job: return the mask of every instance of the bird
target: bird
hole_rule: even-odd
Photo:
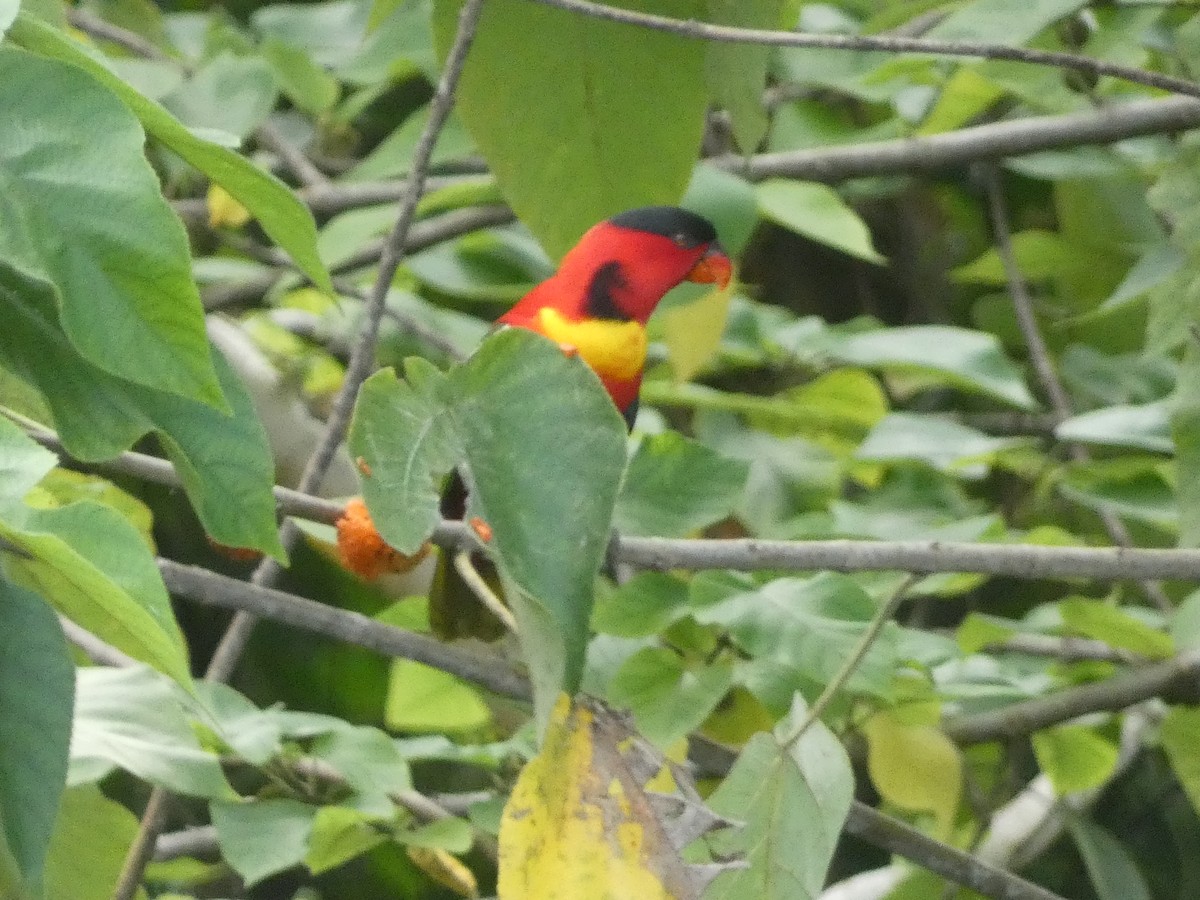
[[[728,287],[733,271],[732,261],[720,243],[714,225],[704,216],[676,206],[645,206],[621,212],[591,227],[562,259],[555,273],[532,289],[496,321],[496,328],[515,327],[536,332],[558,343],[565,353],[578,356],[595,372],[631,431],[634,425],[647,351],[647,322],[667,292],[685,281]],[[478,602],[443,555],[430,588],[430,619],[433,632],[444,639],[471,636],[492,639],[502,632],[499,621]],[[392,566],[402,569],[409,559],[397,556],[377,535],[361,500],[354,500],[339,525],[339,546],[344,566],[367,578]],[[444,490],[441,511],[446,518],[463,518],[467,489],[455,471]]]

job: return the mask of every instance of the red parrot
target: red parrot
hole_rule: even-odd
[[[715,227],[704,217],[677,207],[653,206],[626,211],[592,227],[564,257],[556,273],[536,286],[497,321],[497,325],[525,328],[557,341],[567,353],[576,353],[596,372],[630,429],[634,426],[647,349],[646,323],[666,292],[685,281],[728,285],[733,265],[718,241]],[[431,621],[436,632],[445,638],[473,634],[496,637],[498,623],[476,600],[469,601],[476,609],[467,613],[464,604],[448,598],[461,596],[467,586],[458,584],[455,571],[442,561],[431,594]],[[379,574],[394,554],[375,532],[375,542],[362,542],[362,534],[375,531],[360,501],[351,501],[346,518],[339,522],[339,546],[345,566],[366,577]],[[465,504],[465,487],[455,473],[443,497],[442,514],[461,519]]]

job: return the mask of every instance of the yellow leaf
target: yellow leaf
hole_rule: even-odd
[[[683,865],[654,814],[640,782],[621,755],[636,740],[625,724],[599,704],[582,697],[574,702],[561,694],[549,723],[542,751],[524,769],[506,806],[500,827],[498,893],[500,900],[665,900],[687,895],[681,886],[688,883]]]
[[[696,301],[665,310],[661,315],[664,339],[668,349],[671,368],[677,382],[689,381],[711,360],[718,350],[725,327],[733,286],[732,280],[726,288],[712,290]]]
[[[925,724],[908,724],[889,710],[877,714],[865,723],[864,732],[868,742],[868,771],[879,793],[888,801],[904,809],[933,814],[939,836],[948,837],[951,832],[961,793],[963,777],[962,761],[957,748],[937,727]]]
[[[442,849],[413,846],[407,846],[406,851],[408,856],[424,873],[437,883],[464,897],[474,898],[479,896],[477,882],[471,870],[453,855]]]
[[[250,219],[250,212],[222,187],[214,183],[209,186],[207,194],[207,203],[209,215],[209,225],[213,228],[227,227],[234,228],[239,228],[245,225]]]

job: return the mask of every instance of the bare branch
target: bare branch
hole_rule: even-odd
[[[947,735],[960,744],[969,744],[1023,737],[1040,729],[1094,712],[1118,711],[1165,693],[1185,690],[1193,699],[1200,691],[1200,650],[1191,650],[1164,661],[1121,673],[1108,679],[1062,690],[1047,696],[1013,704],[988,712],[948,719],[942,726]]]
[[[739,43],[799,48],[922,54],[1014,61],[1082,72],[1093,77],[1109,76],[1180,94],[1200,97],[1200,84],[1188,80],[1129,66],[1074,54],[979,42],[958,42],[884,35],[876,36],[820,34],[743,28],[718,25],[692,19],[684,20],[605,5],[587,0],[531,0],[540,4],[599,19],[666,32],[683,37],[726,43]]]
[[[387,656],[414,660],[452,674],[495,693],[524,700],[532,697],[527,679],[508,669],[502,660],[469,652],[429,637],[382,623],[356,612],[344,610],[271,588],[252,584],[198,567],[160,558],[158,564],[166,586],[173,595],[205,605],[241,611],[253,616],[279,622],[372,650]]]
[[[997,900],[1064,900],[1060,896],[1042,887],[994,866],[960,850],[931,838],[908,824],[854,800],[844,830],[874,845],[901,856],[960,885]]]

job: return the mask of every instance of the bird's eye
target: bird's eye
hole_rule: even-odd
[[[686,233],[681,232],[672,235],[671,239],[678,247],[685,249],[691,249],[699,245],[699,241],[696,240],[691,236]]]

